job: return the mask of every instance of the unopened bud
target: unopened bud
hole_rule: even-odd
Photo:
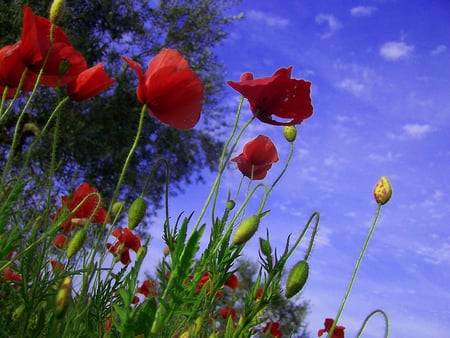
[[[392,188],[390,183],[387,177],[386,176],[382,176],[376,185],[373,192],[376,202],[382,205],[386,204],[390,199],[392,195]]]
[[[72,280],[70,276],[66,277],[58,290],[56,297],[56,305],[55,314],[57,318],[59,318],[63,316],[70,302],[71,298],[71,294]]]
[[[236,204],[235,201],[231,200],[228,200],[226,204],[226,210],[229,211],[233,210]]]
[[[233,244],[236,245],[241,245],[247,242],[254,234],[257,230],[260,223],[261,216],[259,215],[252,215],[246,219],[240,224],[235,233],[233,239]]]
[[[83,228],[77,232],[70,241],[68,246],[67,249],[67,257],[70,258],[74,256],[80,249],[84,243],[87,233],[87,229]]]
[[[65,0],[54,0],[50,8],[50,13],[49,17],[51,22],[54,23],[58,23],[61,19],[64,13],[65,7]]]
[[[163,250],[163,253],[166,258],[170,253],[170,249],[169,246],[166,245]]]
[[[25,304],[21,304],[20,306],[15,309],[12,315],[12,319],[15,321],[16,321],[22,318],[25,310]]]
[[[295,126],[293,125],[291,126],[284,126],[283,129],[283,134],[285,138],[288,142],[294,142],[296,138],[297,134],[297,130]]]
[[[121,213],[124,207],[124,203],[123,201],[119,201],[114,203],[111,210],[112,210],[113,217]]]
[[[139,197],[131,204],[131,205],[128,211],[128,227],[131,231],[132,230],[139,224],[145,215],[147,204],[144,199],[145,198]]]
[[[141,246],[138,250],[136,254],[136,259],[142,261],[145,257],[147,253],[147,246],[143,245],[145,246]]]
[[[260,244],[260,249],[263,254],[267,257],[270,257],[272,252],[272,249],[269,241],[262,238],[259,238]]]
[[[291,270],[288,277],[286,284],[285,297],[290,298],[300,292],[304,286],[307,280],[309,272],[309,266],[306,260],[302,260],[297,263]]]

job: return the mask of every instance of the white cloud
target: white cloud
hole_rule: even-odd
[[[315,22],[320,25],[325,23],[328,27],[328,31],[321,35],[322,38],[325,39],[330,37],[335,34],[338,30],[342,28],[342,25],[338,19],[334,16],[330,14],[320,13],[322,14],[318,14],[315,18]]]
[[[445,45],[438,45],[436,48],[431,51],[431,55],[438,55],[446,51],[447,50],[447,46]]]
[[[247,15],[248,18],[255,21],[259,21],[271,27],[285,27],[289,25],[289,20],[284,18],[275,16],[269,15],[264,12],[256,10],[250,10]]]
[[[357,6],[352,8],[351,8],[350,12],[352,16],[357,17],[369,16],[372,15],[373,12],[377,10],[377,8],[372,6]]]
[[[385,59],[389,61],[395,61],[401,59],[406,58],[414,51],[414,46],[409,45],[402,41],[390,41],[385,43],[380,47],[379,52],[381,56]]]
[[[356,80],[354,79],[348,78],[344,78],[338,85],[338,87],[347,91],[351,93],[356,96],[360,96],[361,94],[364,90],[364,85]]]
[[[402,128],[406,134],[415,138],[423,137],[427,134],[432,131],[432,129],[430,125],[426,124],[407,124],[402,127]]]

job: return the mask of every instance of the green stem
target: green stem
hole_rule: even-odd
[[[382,204],[378,204],[378,207],[372,224],[361,250],[354,269],[351,278],[344,296],[339,309],[332,326],[329,331],[328,337],[332,337],[335,328],[342,313],[347,301],[348,297],[350,293],[358,271],[361,262],[364,255],[369,242],[374,230],[381,210]]]
[[[379,309],[377,309],[370,313],[365,319],[362,326],[356,336],[358,338],[360,337],[369,321],[373,316],[377,314],[381,314],[384,318],[385,322],[385,330],[384,337],[387,338],[388,338],[389,334],[389,320],[387,315],[383,310]]]
[[[143,123],[147,106],[143,105],[140,113],[140,117],[138,127],[134,141],[130,149],[124,164],[120,175],[108,209],[104,224],[103,226],[105,227],[111,213],[113,205],[117,197],[125,175],[127,169],[130,163],[132,157],[138,144],[142,131],[143,127]]]

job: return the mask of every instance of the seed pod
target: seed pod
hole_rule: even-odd
[[[292,126],[285,126],[283,129],[283,134],[285,138],[288,142],[294,142],[296,138],[297,134],[297,131],[295,126],[294,125]]]
[[[261,216],[262,215],[252,215],[243,221],[237,229],[234,235],[233,240],[233,244],[236,245],[241,245],[247,242],[254,234],[257,230],[260,222]]]
[[[307,280],[309,272],[309,266],[306,260],[302,260],[297,263],[291,270],[288,277],[286,284],[285,295],[288,299],[300,292],[304,286]]]
[[[70,241],[66,253],[68,258],[70,258],[74,256],[80,249],[84,243],[87,234],[87,230],[83,228],[77,232]]]
[[[128,211],[128,229],[133,230],[141,221],[145,215],[147,206],[147,204],[144,199],[145,198],[139,197],[131,204],[131,205]]]
[[[71,293],[72,281],[71,277],[67,276],[64,280],[62,284],[58,290],[56,297],[56,305],[55,314],[57,318],[61,318],[64,314],[70,302],[71,298]]]
[[[376,201],[378,203],[382,205],[386,204],[390,199],[392,195],[392,188],[390,183],[387,177],[386,176],[382,176],[375,186],[373,194]]]

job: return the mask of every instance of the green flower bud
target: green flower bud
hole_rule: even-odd
[[[390,199],[392,195],[392,188],[390,183],[387,177],[386,176],[382,176],[376,185],[373,192],[376,202],[382,205],[386,204]]]
[[[16,321],[22,318],[25,308],[25,304],[22,304],[14,310],[12,317],[13,320]]]
[[[291,125],[293,126],[285,126],[283,129],[283,134],[285,138],[288,142],[294,142],[296,138],[297,134],[297,131],[295,125]]]
[[[54,23],[58,23],[61,19],[64,13],[65,7],[65,1],[63,0],[54,0],[50,8],[50,13],[49,17],[51,22]]]
[[[260,244],[260,249],[263,254],[267,257],[270,257],[272,252],[271,246],[269,241],[262,238],[259,238]]]
[[[145,257],[147,253],[147,246],[141,246],[138,250],[136,255],[136,259],[139,261],[142,261]]]
[[[241,245],[247,242],[254,234],[257,230],[260,223],[261,215],[252,215],[243,221],[237,229],[234,235],[233,240],[233,244],[236,245]]]
[[[71,293],[72,281],[71,277],[67,276],[64,280],[62,284],[58,290],[56,297],[56,305],[55,314],[57,318],[61,318],[64,314],[70,302],[71,298]]]
[[[288,277],[286,284],[285,295],[287,298],[290,298],[297,294],[304,286],[307,280],[309,272],[309,266],[306,260],[302,260],[297,263],[291,270]]]
[[[128,227],[131,231],[132,230],[139,224],[145,215],[147,206],[147,204],[144,199],[145,198],[139,197],[132,203],[128,211]]]
[[[70,258],[74,256],[80,249],[84,243],[87,234],[87,230],[83,228],[77,232],[70,241],[67,248],[67,252],[66,253],[68,258]]]
[[[236,204],[235,201],[231,200],[228,200],[226,204],[226,210],[229,211],[233,210]]]
[[[119,201],[114,203],[111,210],[113,215],[114,216],[115,216],[122,212],[124,206],[124,202],[123,201]]]

